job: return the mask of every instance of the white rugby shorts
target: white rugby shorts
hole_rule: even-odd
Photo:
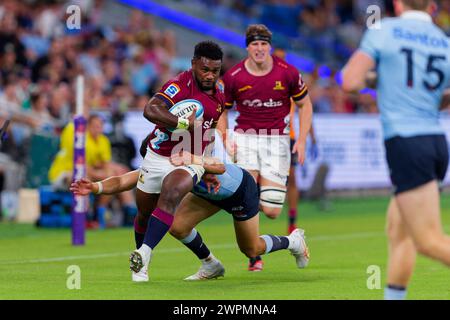
[[[147,148],[147,152],[141,165],[137,185],[138,189],[146,193],[153,193],[160,194],[163,180],[169,173],[176,169],[182,169],[188,172],[193,178],[195,183],[199,182],[204,172],[204,168],[198,165],[180,166],[175,166],[171,164],[169,158],[164,156],[159,155],[152,151],[151,149]]]
[[[291,157],[290,140],[289,135],[266,135],[246,134],[234,132],[234,137],[237,145],[236,156],[236,163],[241,167],[247,170],[253,170],[258,171],[261,176],[275,183],[286,186],[287,182],[287,178],[289,174],[290,161]]]

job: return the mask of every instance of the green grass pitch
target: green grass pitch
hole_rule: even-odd
[[[331,211],[320,211],[314,203],[300,203],[299,208],[299,225],[306,230],[307,241],[311,252],[310,265],[305,269],[297,269],[294,258],[286,251],[280,251],[263,257],[265,262],[264,271],[252,274],[246,270],[247,260],[236,245],[231,215],[221,212],[199,225],[198,229],[213,253],[222,261],[226,269],[225,277],[217,280],[197,282],[184,282],[183,278],[197,271],[199,263],[194,255],[168,234],[156,249],[149,269],[150,283],[132,283],[129,269],[128,256],[134,246],[132,229],[113,229],[87,232],[87,244],[82,247],[72,247],[70,243],[70,230],[38,229],[30,225],[0,223],[0,299],[189,299],[218,299],[222,300],[265,299],[301,300],[308,299],[383,299],[382,289],[368,289],[367,284],[368,277],[367,268],[372,265],[380,266],[382,288],[386,277],[386,238],[384,234],[385,212],[388,198],[365,198],[361,199],[333,200]],[[436,262],[420,257],[408,293],[408,299],[450,299],[450,270]],[[261,233],[282,234],[286,232],[287,217],[285,212],[278,220],[271,220],[261,216]],[[69,290],[66,285],[68,277],[67,268],[72,265],[80,266],[81,273],[81,290]],[[443,194],[442,205],[443,224],[447,233],[450,228],[450,198]]]

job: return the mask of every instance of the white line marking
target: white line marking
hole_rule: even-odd
[[[45,263],[66,261],[75,260],[85,260],[126,256],[130,254],[132,249],[130,251],[124,252],[117,252],[98,254],[71,256],[47,258],[24,260],[0,260],[0,265],[30,264],[37,263]],[[316,236],[306,237],[307,241],[330,241],[354,239],[377,237],[386,235],[384,233],[378,232],[368,232],[366,233],[357,233],[345,234],[330,236]],[[156,253],[160,254],[182,252],[189,250],[184,247],[179,247],[175,248],[158,249]],[[210,246],[211,250],[218,249],[237,249],[238,247],[237,243],[229,243],[225,244],[221,244]]]

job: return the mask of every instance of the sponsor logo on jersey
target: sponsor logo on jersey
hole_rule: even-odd
[[[217,83],[217,87],[218,91],[221,91],[219,92],[224,93],[224,84],[222,80],[218,80]]]
[[[246,99],[248,100],[244,100],[242,104],[245,106],[252,107],[278,107],[283,105],[283,102],[281,101],[274,101],[273,99],[269,99],[269,101],[263,101],[259,99],[250,100]]]
[[[273,90],[284,90],[285,88],[282,84],[282,82],[280,81],[275,81],[275,87],[274,85]]]
[[[248,90],[252,88],[252,86],[248,85],[247,85],[243,87],[239,89],[238,88],[238,92],[242,92]]]
[[[167,95],[171,98],[173,98],[179,91],[180,93],[180,88],[174,83],[170,85],[169,85],[164,92]]]
[[[281,62],[276,63],[279,64],[277,65],[283,68],[287,69],[289,67],[287,65]]]
[[[236,69],[233,73],[232,71],[231,76],[235,76],[238,72],[240,72],[242,68],[240,68]]]
[[[214,122],[214,120],[212,117],[209,121],[205,121],[203,124],[203,128],[206,129],[207,129],[211,128]]]

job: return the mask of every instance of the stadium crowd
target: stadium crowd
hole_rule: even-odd
[[[212,11],[218,23],[241,32],[251,23],[262,23],[269,27],[275,35],[277,42],[308,57],[318,63],[325,63],[329,65],[341,66],[349,57],[358,45],[366,24],[367,8],[372,5],[377,5],[385,16],[393,16],[393,6],[391,0],[259,0],[195,0],[196,5],[192,6],[192,0],[169,0],[168,2],[184,3],[189,4],[193,11],[199,14]],[[439,9],[435,14],[435,22],[450,36],[450,0],[441,0],[439,4]]]

